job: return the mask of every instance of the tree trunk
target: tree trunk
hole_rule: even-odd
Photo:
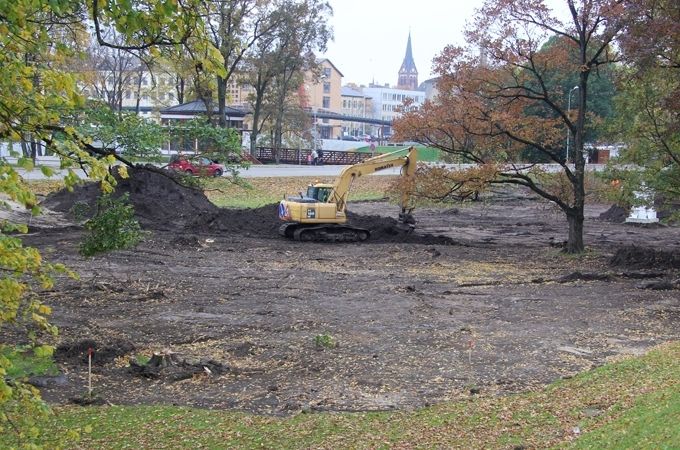
[[[135,108],[135,115],[139,115],[140,111],[141,99],[142,94],[141,91],[143,74],[143,70],[139,69],[137,73],[138,77],[137,78],[137,82],[136,91],[137,89]]]
[[[40,147],[39,143],[32,134],[27,134],[21,141],[21,145],[23,156],[32,160],[34,164],[36,164],[37,156],[42,156]]]
[[[184,102],[184,98],[185,82],[184,78],[178,76],[176,79],[176,88],[177,100],[179,104],[183,104]]]
[[[567,246],[564,250],[567,253],[571,254],[582,253],[585,249],[583,239],[584,219],[583,208],[579,211],[575,208],[574,208],[567,212],[567,216],[569,231]]]
[[[277,108],[274,127],[274,148],[278,150],[282,147],[282,137],[284,124],[285,112],[285,90],[283,93],[279,93],[279,96],[277,104]],[[278,157],[277,162],[278,164]]]
[[[32,159],[34,165],[36,164],[37,156],[40,156],[40,146],[39,142],[32,138],[31,143],[31,161]]]
[[[584,146],[583,140],[585,127],[585,108],[587,97],[587,89],[588,71],[583,71],[580,75],[579,85],[578,108],[577,106],[578,115],[574,132],[574,176],[572,184],[574,199],[573,207],[567,212],[567,216],[569,227],[569,233],[566,253],[582,253],[585,249],[583,238],[583,231],[585,200],[585,159],[583,150]]]
[[[255,156],[257,152],[257,139],[259,132],[258,128],[259,116],[259,111],[255,110],[253,116],[253,125],[250,136],[250,154]]]
[[[21,141],[21,146],[23,157],[27,157],[26,158],[30,157],[30,148],[28,144],[30,139],[30,137],[24,137]]]
[[[227,126],[225,110],[226,110],[226,97],[227,79],[217,77],[217,90],[218,112],[219,116],[218,123],[221,128],[226,128]]]
[[[257,146],[257,138],[261,128],[260,120],[265,92],[268,85],[268,81],[263,79],[261,72],[258,72],[258,77],[255,86],[256,97],[253,107],[253,123],[250,138],[250,151],[251,155],[256,156]]]
[[[284,116],[284,111],[282,107],[276,115],[274,126],[274,132],[273,147],[276,153],[276,163],[279,163],[279,150],[282,146],[282,135]]]

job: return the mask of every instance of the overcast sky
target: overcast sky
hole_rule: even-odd
[[[324,55],[343,73],[343,85],[352,82],[366,85],[374,81],[380,84],[396,85],[398,72],[404,57],[409,30],[411,31],[413,55],[419,75],[419,83],[432,77],[431,70],[432,60],[448,44],[463,45],[463,31],[466,21],[471,21],[475,8],[482,5],[482,0],[417,0],[410,2],[387,0],[328,0],[335,12],[330,21],[334,29],[335,38]],[[564,1],[550,0],[550,3],[564,3]]]

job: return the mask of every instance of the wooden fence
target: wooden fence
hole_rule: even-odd
[[[284,148],[276,150],[270,147],[258,147],[257,150],[256,158],[263,163],[295,164],[306,165],[310,163],[308,161],[311,154],[311,149],[294,149]],[[330,165],[352,165],[371,157],[371,153],[366,153],[342,151],[337,151],[323,150],[321,164]]]

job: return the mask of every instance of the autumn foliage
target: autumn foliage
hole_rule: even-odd
[[[452,180],[451,189],[466,189],[470,182],[461,182],[461,178],[485,184],[507,183],[525,186],[564,210],[569,226],[568,252],[583,252],[584,173],[585,169],[584,141],[587,122],[595,119],[589,112],[589,80],[600,68],[616,62],[611,46],[622,31],[626,9],[620,1],[565,1],[570,16],[562,21],[541,1],[506,0],[486,2],[477,12],[476,20],[466,32],[468,47],[448,47],[435,59],[438,95],[419,109],[407,112],[395,125],[398,137],[417,141],[438,148],[451,155],[452,161],[472,163],[480,166],[458,175],[445,175]],[[555,183],[543,183],[534,164],[546,162],[556,164],[571,187],[568,192],[554,188]],[[479,171],[491,176],[479,178]],[[567,82],[576,80],[573,87]]]

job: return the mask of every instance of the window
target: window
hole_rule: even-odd
[[[326,96],[324,96],[323,99],[322,107],[326,109],[329,109],[330,107],[330,97]]]
[[[323,74],[326,78],[330,78],[331,76],[331,68],[324,68],[323,70]]]
[[[331,83],[329,82],[324,82],[323,85],[323,93],[330,93],[331,91]]]
[[[142,77],[142,84],[143,86],[147,86],[148,84],[148,80],[145,76],[143,79]]]
[[[126,90],[125,93],[125,97],[126,99],[130,99],[131,97],[131,92],[130,90]]]

